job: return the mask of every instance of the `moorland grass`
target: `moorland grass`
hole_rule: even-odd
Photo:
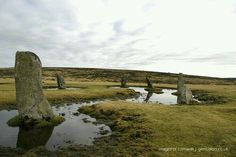
[[[85,82],[67,81],[66,87],[78,87],[78,89],[76,90],[46,90],[45,88],[47,87],[51,87],[51,86],[55,87],[56,85],[55,81],[46,80],[44,83],[44,93],[50,103],[54,104],[70,102],[75,102],[89,100],[93,100],[111,98],[125,98],[134,96],[136,94],[134,90],[127,89],[111,88],[107,87],[110,86],[118,85],[117,83],[101,82]],[[1,108],[12,106],[12,107],[16,106],[16,102],[15,87],[14,80],[11,78],[6,79],[0,79],[0,107],[3,107]]]
[[[101,144],[104,146],[92,146],[91,150],[97,147],[99,147],[101,157],[103,151],[104,153],[106,148],[109,148],[109,152],[105,155],[122,156],[157,156],[180,157],[187,157],[191,156],[202,157],[215,156],[213,157],[234,156],[236,153],[236,112],[235,101],[226,105],[215,105],[211,106],[197,105],[189,106],[185,105],[181,106],[169,106],[154,104],[145,104],[141,105],[139,104],[121,101],[112,102],[101,104],[94,106],[85,106],[80,110],[99,119],[110,119],[113,123],[109,122],[108,124],[112,124],[113,136],[111,136],[109,140],[117,139],[117,145],[113,146],[108,146],[109,142]],[[106,115],[107,110],[108,111],[117,116]],[[212,148],[219,148],[223,150],[209,150]],[[172,148],[178,150],[172,150],[167,148]],[[123,117],[133,117],[128,119]]]
[[[202,90],[212,94],[226,97],[228,101],[225,103],[214,104],[182,105],[181,106],[175,105],[144,104],[140,104],[122,101],[117,101],[109,102],[93,106],[85,106],[79,110],[105,122],[109,119],[113,122],[107,122],[110,124],[114,134],[106,141],[114,141],[115,138],[118,142],[115,146],[105,145],[110,143],[101,141],[100,141],[88,150],[97,150],[101,157],[105,149],[109,148],[109,151],[107,155],[120,156],[157,156],[180,157],[187,157],[191,156],[195,157],[209,157],[207,156],[221,157],[225,156],[232,157],[236,154],[236,86],[220,85],[187,85],[193,90]],[[162,87],[177,88],[173,85],[169,85],[163,84],[158,87]],[[107,113],[114,113],[111,115],[104,114]],[[94,152],[86,151],[89,154]],[[132,118],[124,118],[123,117],[134,117]]]
[[[115,101],[103,103],[95,106],[84,106],[81,110],[81,112],[87,113],[110,126],[113,131],[111,136],[97,140],[93,146],[72,146],[68,148],[56,151],[52,153],[62,157],[67,156],[98,156],[150,156],[187,157],[191,156],[196,157],[209,157],[207,156],[221,157],[225,156],[232,157],[236,154],[236,85],[210,85],[187,85],[193,90],[202,90],[214,95],[222,96],[226,98],[228,102],[221,104],[210,104],[173,106],[154,104],[140,104],[122,101]],[[109,86],[119,85],[119,83],[109,82],[87,82],[72,80],[66,84],[82,88],[74,91],[59,90],[61,91],[44,91],[50,102],[58,102],[113,97],[120,95],[130,95],[130,91],[126,89],[122,89],[106,88]],[[0,84],[0,105],[14,103],[15,99],[14,83],[5,80],[6,83]],[[164,88],[176,88],[176,85],[170,84],[159,84],[155,87]],[[55,86],[54,80],[46,80],[44,83],[45,86]],[[145,86],[145,84],[133,83],[134,86]],[[213,150],[209,148],[222,148],[222,150]],[[178,150],[168,149],[163,148],[175,148]],[[190,150],[194,147],[194,151]]]

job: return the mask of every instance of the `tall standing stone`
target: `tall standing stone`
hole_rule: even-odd
[[[146,78],[147,86],[149,89],[153,89],[153,85],[151,80],[147,77]]]
[[[58,89],[65,89],[65,83],[64,79],[62,75],[57,74],[56,77],[57,77],[57,81]]]
[[[185,86],[185,82],[183,78],[183,74],[181,73],[179,73],[178,77],[177,88],[178,92],[181,92],[182,91],[184,86]]]
[[[178,93],[177,103],[180,104],[190,104],[193,98],[191,90],[187,87],[186,86],[184,82],[183,75],[181,72],[178,77],[177,87]]]
[[[127,88],[127,78],[123,77],[121,79],[121,86],[119,87],[123,88]]]
[[[23,118],[30,119],[48,119],[53,117],[53,113],[50,105],[43,93],[42,82],[42,67],[41,62],[38,56],[35,54],[31,52],[25,51],[27,52],[18,52],[20,51],[16,52],[15,69],[15,73],[16,95],[16,100],[18,107],[19,116]]]

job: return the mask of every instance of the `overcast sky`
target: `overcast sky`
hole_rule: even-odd
[[[82,67],[109,68],[130,69],[182,73],[190,74],[223,77],[236,77],[236,0],[0,0],[0,67],[14,67],[15,52],[27,50],[35,52],[42,60],[43,66],[66,67]]]

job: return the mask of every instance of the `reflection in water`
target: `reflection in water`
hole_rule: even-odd
[[[173,96],[172,93],[177,91],[178,90],[166,89],[162,89],[163,94],[150,93],[150,91],[148,92],[142,87],[128,87],[131,89],[135,90],[135,91],[140,93],[139,97],[127,99],[127,101],[131,101],[140,103],[147,102],[155,103],[159,103],[167,105],[173,104],[177,104],[177,98],[174,94]]]
[[[94,101],[96,102],[77,103],[60,105],[52,107],[55,115],[59,115],[63,113],[66,120],[61,124],[52,128],[30,129],[15,127],[11,127],[7,125],[7,121],[18,114],[17,110],[13,110],[9,111],[5,110],[0,111],[0,147],[9,147],[14,148],[18,147],[26,149],[30,149],[34,147],[43,145],[49,150],[57,150],[55,149],[66,147],[72,144],[92,145],[95,139],[100,137],[107,136],[111,134],[111,130],[107,125],[101,124],[97,124],[95,119],[87,115],[78,112],[78,108],[84,105],[91,105],[102,101]],[[109,133],[104,135],[102,132],[104,130]]]
[[[181,96],[179,94],[177,97],[177,103],[180,104],[181,104]]]
[[[0,113],[0,148],[1,146],[12,147],[16,147],[16,141],[18,134],[19,128],[17,127],[10,127],[7,125],[7,121],[11,118],[18,114],[18,111],[16,110],[6,111],[8,110],[1,110]]]
[[[143,101],[148,102],[151,97],[153,94],[153,92],[149,91],[145,100]]]
[[[21,127],[20,126],[19,130],[17,142],[17,147],[18,147],[22,148],[26,150],[39,146],[44,146],[47,142],[51,136],[53,131],[54,127],[40,128],[31,128],[29,129]]]

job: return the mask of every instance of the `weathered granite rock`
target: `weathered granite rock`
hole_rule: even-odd
[[[43,93],[42,82],[42,70],[41,62],[38,56],[31,52],[25,51],[27,52],[16,52],[15,69],[15,76],[16,96],[16,100],[18,107],[19,116],[22,118],[31,119],[49,119],[54,116],[50,105]]]
[[[177,103],[180,104],[190,104],[192,102],[193,98],[191,90],[185,85],[182,73],[180,73],[178,77],[178,81],[177,86],[178,93],[177,96],[178,94]]]
[[[64,79],[62,75],[57,74],[56,77],[57,77],[57,81],[58,89],[65,89],[65,83]]]
[[[121,86],[119,87],[123,88],[127,88],[127,78],[123,77],[121,79]]]
[[[178,77],[177,88],[178,92],[181,92],[182,91],[184,86],[185,86],[185,82],[183,78],[183,74],[181,73],[179,73]]]
[[[188,87],[184,86],[182,89],[181,93],[180,94],[179,96],[178,94],[177,103],[180,104],[190,104],[192,102],[193,98],[192,93],[190,89]]]
[[[153,85],[151,80],[147,77],[146,76],[147,87],[151,89],[153,88]]]

